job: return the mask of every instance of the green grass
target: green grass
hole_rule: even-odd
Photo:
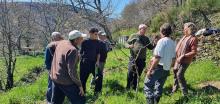
[[[145,104],[146,102],[145,97],[143,92],[143,88],[144,74],[142,74],[140,85],[138,93],[136,98],[135,91],[128,91],[124,88],[126,87],[127,69],[128,57],[119,50],[115,50],[109,53],[104,74],[104,79],[102,96],[101,94],[98,98],[93,96],[93,91],[89,87],[90,78],[87,82],[87,94],[88,104]],[[209,60],[204,60],[202,61],[198,61],[191,64],[186,73],[186,78],[188,82],[189,86],[189,93],[190,93],[188,102],[185,98],[183,98],[180,91],[171,96],[163,94],[160,104],[216,104],[220,104],[220,96],[218,91],[212,89],[207,91],[196,86],[200,83],[212,80],[216,81],[220,79],[220,68],[216,66]],[[26,85],[27,86],[22,86],[14,88],[10,91],[0,94],[0,104],[6,104],[15,102],[19,104],[45,103],[45,95],[47,84],[47,74],[45,71],[35,83]],[[172,72],[165,84],[164,89],[164,93],[168,92],[171,88],[173,81],[173,75]],[[129,50],[122,50],[127,54],[129,55]]]
[[[36,101],[40,100],[44,100],[45,98],[45,93],[47,86],[46,88],[47,84],[47,77],[48,77],[46,72],[44,72],[41,76],[35,83],[31,84],[30,84],[23,86],[16,87],[9,91],[5,93],[1,93],[0,96],[1,96],[0,99],[0,104],[35,104]]]
[[[39,56],[35,57],[31,56],[18,56],[17,58],[15,71],[14,72],[14,81],[15,83],[19,81],[25,74],[27,74],[32,71],[34,67],[42,67],[44,62],[43,61],[43,56]],[[6,75],[6,71],[5,69],[1,67],[2,75]],[[0,66],[3,66],[4,64],[2,60],[0,60]],[[7,76],[3,76],[4,79]]]

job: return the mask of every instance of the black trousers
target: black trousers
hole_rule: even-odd
[[[90,74],[93,73],[91,74],[95,75],[95,66],[96,62],[95,61],[83,60],[83,58],[80,62],[80,78],[82,85],[82,86],[84,90],[85,93],[86,91],[86,83]]]
[[[136,89],[137,85],[137,75],[136,70],[137,70],[139,75],[140,77],[142,73],[145,66],[146,66],[145,59],[137,59],[135,62],[133,58],[130,58],[130,60],[128,66],[127,82],[127,87],[129,90],[131,86],[133,89]],[[138,69],[135,68],[134,64],[136,64],[137,68]]]
[[[67,96],[69,100],[71,103],[72,104],[85,104],[86,98],[85,100],[85,96],[80,96],[79,93],[80,91],[78,86],[74,84],[70,85],[63,85],[53,82],[52,85],[52,102],[50,103],[55,104],[63,104],[65,96]]]

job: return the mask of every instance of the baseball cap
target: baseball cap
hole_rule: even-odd
[[[106,33],[101,31],[100,32],[99,30],[98,35],[106,36]]]
[[[70,32],[68,36],[68,39],[71,40],[75,39],[79,37],[86,37],[87,35],[88,34],[84,34],[77,30],[74,30]]]

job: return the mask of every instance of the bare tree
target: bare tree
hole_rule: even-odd
[[[70,0],[73,9],[75,13],[76,13],[81,17],[88,20],[93,22],[99,26],[103,28],[107,35],[110,40],[112,39],[111,32],[108,25],[109,20],[108,20],[110,16],[112,13],[112,5],[111,0],[80,0]]]
[[[70,10],[70,6],[68,6],[66,2],[63,0],[41,0],[40,2],[39,0],[40,5],[38,9],[38,14],[40,14],[38,19],[35,19],[35,23],[41,28],[37,30],[41,33],[45,42],[44,44],[46,44],[50,41],[49,38],[51,33],[55,31],[58,31],[62,33],[69,32],[69,28],[71,28],[72,27],[67,27],[66,23],[67,24],[71,22],[72,21],[68,21],[70,20],[74,17]]]
[[[7,78],[6,84],[5,88],[7,89],[11,89],[13,86],[14,82],[13,78],[15,67],[16,60],[16,56],[15,45],[13,39],[14,41],[13,24],[13,19],[9,13],[14,11],[10,11],[9,7],[8,7],[9,5],[11,9],[12,8],[14,7],[13,2],[12,0],[10,5],[7,2],[7,0],[1,0],[0,9],[1,7],[1,13],[0,15],[1,19],[0,21],[1,29],[0,31],[3,39],[2,46],[2,50],[1,48],[2,53],[6,68]]]

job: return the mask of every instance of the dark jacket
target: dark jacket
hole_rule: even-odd
[[[134,48],[130,49],[131,57],[136,58],[137,55],[140,50],[140,53],[138,57],[140,59],[146,59],[146,54],[147,48],[151,50],[155,47],[155,46],[151,44],[149,38],[146,36],[144,35],[134,34],[130,36],[127,42],[127,43],[131,45],[132,43],[134,46]],[[146,48],[143,48],[144,47]]]

